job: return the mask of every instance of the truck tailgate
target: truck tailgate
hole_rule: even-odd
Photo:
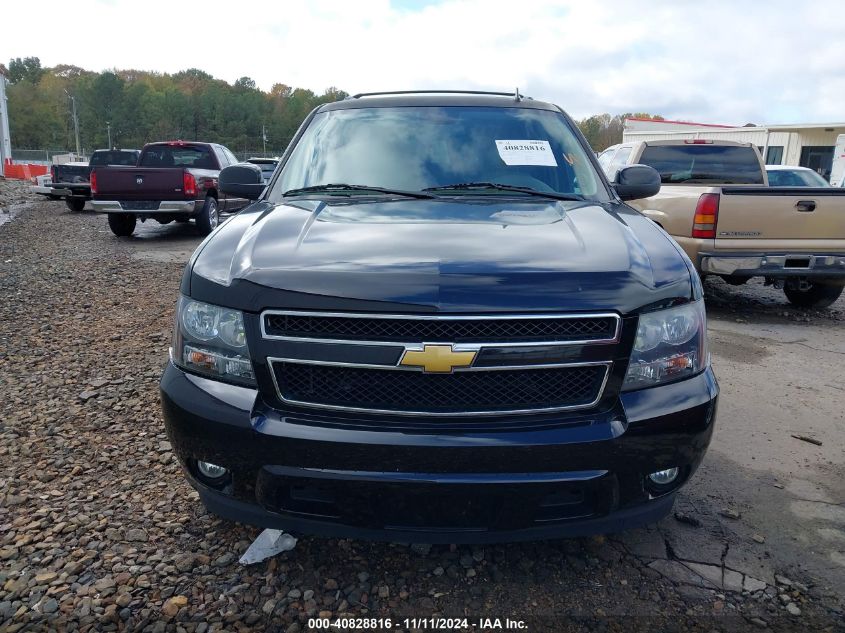
[[[96,199],[140,200],[178,200],[184,198],[183,187],[183,168],[118,167],[96,167],[97,189]]]
[[[716,250],[738,250],[751,247],[754,241],[776,242],[779,249],[811,250],[819,248],[845,250],[845,189],[798,187],[755,187],[722,187],[720,199],[715,244]]]

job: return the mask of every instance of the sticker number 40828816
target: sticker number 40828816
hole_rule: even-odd
[[[558,166],[550,144],[545,140],[495,140],[499,155],[505,164],[511,166],[525,165],[548,166],[554,167]]]

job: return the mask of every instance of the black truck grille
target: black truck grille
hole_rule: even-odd
[[[438,375],[406,370],[364,368],[276,361],[273,368],[280,394],[287,402],[322,407],[407,414],[464,415],[470,413],[489,414],[550,409],[577,408],[591,405],[599,398],[608,368],[604,365],[465,371]]]
[[[354,340],[399,342],[444,341],[452,343],[491,342],[568,342],[577,341],[594,342],[615,340],[619,319],[612,315],[560,317],[510,317],[506,318],[480,317],[465,318],[453,317],[441,317],[430,319],[423,317],[369,317],[318,315],[303,313],[269,313],[262,316],[265,335],[275,337],[309,338],[331,340]]]

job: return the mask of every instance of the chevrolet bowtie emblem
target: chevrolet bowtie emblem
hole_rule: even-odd
[[[454,352],[451,345],[424,345],[423,350],[405,350],[399,364],[403,366],[420,367],[427,373],[451,373],[455,367],[468,367],[472,365],[476,355],[476,351]]]

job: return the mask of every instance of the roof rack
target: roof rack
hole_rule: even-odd
[[[377,96],[402,95],[429,94],[454,94],[477,95],[502,96],[511,97],[516,101],[520,101],[524,99],[532,100],[532,98],[521,95],[518,88],[513,92],[498,92],[486,91],[464,90],[413,90],[393,91],[371,92],[354,94],[345,99],[357,99],[362,97]]]

